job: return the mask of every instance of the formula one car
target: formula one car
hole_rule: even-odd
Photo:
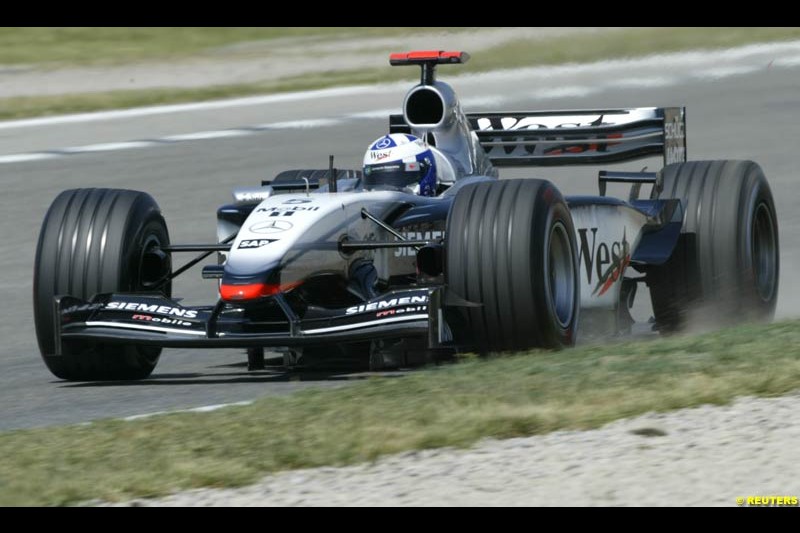
[[[461,351],[489,352],[573,346],[579,332],[628,332],[638,282],[648,284],[656,328],[662,332],[679,331],[698,316],[724,324],[773,317],[779,280],[778,228],[772,194],[760,166],[752,161],[686,161],[685,108],[677,107],[530,112],[464,113],[451,86],[435,79],[437,65],[465,63],[465,52],[420,51],[390,55],[390,65],[419,65],[422,80],[406,94],[401,115],[389,117],[389,134],[372,145],[362,170],[328,169],[285,171],[259,187],[234,190],[234,202],[217,211],[218,243],[172,244],[158,205],[147,193],[128,190],[82,189],[64,191],[52,202],[41,228],[34,269],[34,319],[42,358],[52,373],[67,380],[141,379],[151,374],[164,347],[246,347],[251,370],[263,366],[265,346],[278,350],[287,365],[301,365],[304,358],[362,354],[373,368],[401,366]],[[664,155],[660,173],[599,171],[599,196],[564,197],[550,181],[539,179],[498,179],[498,167],[603,164]],[[202,268],[202,277],[219,282],[219,300],[203,306],[183,306],[171,295],[171,280],[216,251],[218,261]],[[432,157],[380,161],[402,143],[423,148]],[[434,182],[396,183],[398,174],[421,171],[436,169]],[[606,196],[606,185],[614,181],[632,185],[627,200]],[[173,256],[187,251],[202,254],[173,271]],[[639,198],[642,184],[653,188],[648,198]]]

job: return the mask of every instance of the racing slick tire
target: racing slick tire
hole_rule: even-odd
[[[683,202],[684,222],[676,249],[664,265],[647,267],[647,281],[651,295],[656,329],[665,333],[681,331],[689,327],[716,327],[751,321],[769,321],[774,315],[778,292],[779,268],[778,225],[772,193],[760,165],[751,161],[720,160],[716,161],[697,161],[667,165],[661,172],[651,197],[660,199],[677,198]]]
[[[52,203],[45,217],[39,237],[34,265],[33,302],[36,333],[41,355],[50,372],[61,379],[86,381],[101,380],[133,380],[148,377],[158,362],[161,348],[71,341],[62,342],[62,355],[56,355],[55,332],[57,325],[54,296],[68,295],[87,300],[100,293],[153,290],[157,281],[170,272],[170,258],[156,247],[170,244],[167,228],[156,201],[147,193],[117,189],[74,189],[62,192]],[[171,293],[171,285],[167,283],[159,289],[168,297]]]
[[[575,344],[580,307],[580,289],[576,239],[571,214],[560,192],[550,181],[530,179],[511,179],[466,185],[457,193],[447,219],[445,242],[445,279],[449,291],[468,302],[450,309],[460,310],[451,324],[457,345],[465,338],[481,352],[523,350],[536,347],[556,349]]]

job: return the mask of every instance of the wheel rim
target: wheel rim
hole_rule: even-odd
[[[563,328],[567,328],[572,320],[574,312],[575,278],[573,257],[567,230],[562,222],[556,222],[551,228],[549,241],[546,280],[553,310],[558,324]]]
[[[143,245],[138,267],[138,289],[151,289],[159,284],[169,273],[171,261],[168,255],[163,252],[160,248],[162,244],[157,236],[152,234],[147,236]]]
[[[776,239],[772,214],[764,202],[758,204],[753,220],[752,235],[752,251],[754,274],[758,294],[762,300],[769,301],[772,297],[775,289],[776,281],[777,254]]]

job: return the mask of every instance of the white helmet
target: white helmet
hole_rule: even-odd
[[[435,196],[437,188],[437,178],[435,158],[431,150],[421,139],[409,134],[390,134],[377,139],[369,147],[363,159],[364,188],[368,190],[381,189],[399,190],[408,189],[413,193],[425,196]]]

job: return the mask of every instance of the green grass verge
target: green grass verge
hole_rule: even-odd
[[[663,28],[619,30],[594,35],[578,34],[544,40],[534,39],[518,40],[478,53],[463,67],[442,67],[441,76],[480,72],[496,69],[577,62],[588,62],[611,58],[634,57],[663,52],[671,52],[701,48],[716,49],[753,43],[800,39],[800,27],[790,28]],[[0,99],[0,120],[5,120],[56,114],[84,112],[152,105],[199,101],[258,94],[325,88],[335,86],[405,80],[415,82],[417,73],[408,68],[396,69],[382,64],[370,69],[314,72],[308,75],[288,77],[256,83],[213,86],[195,89],[154,89],[106,92],[39,97],[19,97]],[[151,51],[151,42],[136,32],[151,32],[153,28],[135,29],[124,30],[136,31],[118,53],[106,52],[121,61],[127,52],[138,58],[149,54],[184,51],[184,55],[197,52],[204,48],[189,38],[180,38],[180,31],[174,38],[179,44],[167,46],[154,37]],[[278,36],[287,36],[280,32],[293,32],[303,28],[242,29],[212,28],[223,35],[216,39],[221,42],[228,31],[243,31],[241,39],[263,37],[279,30]],[[330,33],[312,34],[315,38],[333,39],[341,35],[352,35],[352,28],[322,28]],[[403,28],[381,28],[387,37],[408,31]],[[80,58],[81,42],[76,42],[72,60]],[[2,64],[2,32],[16,29],[0,29],[0,64]],[[373,29],[358,32],[362,36],[370,36]],[[213,46],[209,39],[202,46]]]
[[[366,37],[404,35],[412,31],[417,32],[419,28],[291,27],[149,27],[73,27],[51,28],[21,27],[0,27],[0,64],[9,65],[47,63],[61,66],[122,64],[133,61],[178,59],[193,55],[220,53],[220,48],[249,43],[268,45],[269,41],[281,38],[302,38],[310,41],[359,36]],[[258,48],[261,54],[268,53],[268,46]]]
[[[311,390],[205,414],[178,413],[133,421],[102,421],[89,425],[0,432],[0,505],[65,505],[97,498],[113,501],[161,495],[185,488],[236,486],[251,483],[266,473],[289,469],[370,461],[381,455],[414,449],[450,446],[465,447],[484,437],[504,438],[539,434],[560,429],[586,429],[638,414],[706,404],[723,404],[740,395],[780,395],[800,388],[800,320],[744,327],[696,336],[633,342],[481,360],[475,359],[392,378],[375,378],[345,388]]]

